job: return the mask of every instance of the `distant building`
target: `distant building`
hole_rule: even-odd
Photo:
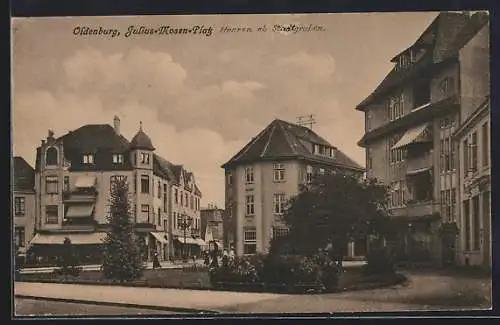
[[[175,246],[176,237],[175,222],[170,222],[174,214],[185,214],[193,217],[193,223],[189,229],[189,233],[199,225],[199,205],[201,194],[195,182],[193,174],[186,171],[181,167],[171,163],[154,153],[155,149],[150,139],[143,130],[141,125],[137,133],[130,142],[120,133],[120,119],[115,117],[113,126],[105,124],[85,125],[58,138],[50,130],[48,136],[37,149],[35,190],[37,194],[36,217],[36,235],[31,242],[31,247],[35,255],[50,261],[57,255],[57,248],[67,236],[75,244],[83,262],[99,258],[100,252],[99,245],[106,234],[111,187],[120,179],[128,181],[134,227],[142,241],[145,258],[151,258],[155,251],[162,260],[176,255]]]
[[[202,208],[200,217],[201,221],[201,232],[203,240],[212,248],[215,242],[220,250],[224,247],[224,229],[223,225],[224,215],[225,211],[213,205],[210,205],[206,208]]]
[[[287,200],[298,193],[300,184],[304,184],[311,180],[315,174],[341,170],[362,176],[364,169],[327,141],[308,128],[276,119],[257,135],[223,166],[225,170],[226,206],[226,217],[224,221],[225,246],[234,245],[237,255],[263,253],[268,252],[270,240],[274,237],[286,234],[288,230],[282,219],[282,216]],[[353,255],[353,245],[350,245],[350,251],[347,255]],[[364,243],[358,246],[365,247]]]
[[[390,242],[399,258],[453,264],[458,256],[457,243],[458,215],[459,207],[457,202],[459,185],[458,158],[456,147],[453,143],[453,136],[461,121],[460,107],[468,95],[464,82],[469,76],[490,73],[485,70],[465,68],[475,55],[474,51],[465,52],[460,50],[478,31],[488,19],[484,13],[477,14],[444,12],[437,17],[414,43],[393,58],[394,67],[373,92],[355,108],[365,113],[365,134],[358,144],[366,148],[367,177],[377,179],[390,186],[390,205],[394,228],[397,234]]]
[[[468,35],[475,35],[460,49],[461,64],[461,79],[462,99],[460,109],[460,125],[454,135],[458,156],[460,157],[458,167],[458,207],[459,217],[458,222],[460,226],[459,237],[459,254],[458,263],[464,265],[476,265],[491,269],[492,265],[491,192],[491,132],[490,115],[491,111],[490,100],[490,50],[489,46],[490,38],[488,21],[479,16],[472,20],[464,31]]]
[[[13,158],[13,189],[12,193],[13,197],[12,203],[13,201],[12,215],[14,234],[14,243],[18,248],[18,252],[22,253],[26,253],[26,248],[34,235],[35,229],[35,170],[28,164],[24,158],[17,156]]]

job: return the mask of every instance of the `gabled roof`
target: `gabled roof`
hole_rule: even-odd
[[[19,156],[15,156],[13,159],[13,183],[14,191],[34,191],[35,183],[35,172],[33,168],[27,163],[25,159]]]
[[[319,144],[335,148],[327,141],[308,128],[287,122],[279,119],[276,119],[263,130],[226,163],[221,167],[224,168],[235,165],[263,160],[298,159],[304,159],[330,165],[363,171],[363,168],[337,149],[333,158],[316,155],[311,152],[313,144]]]
[[[419,61],[415,63],[408,69],[396,71],[394,66],[382,81],[369,96],[364,99],[356,108],[358,110],[364,110],[364,108],[382,95],[385,94],[406,80],[416,76],[420,76],[423,71],[438,64],[445,62],[458,56],[458,48],[456,42],[458,36],[460,32],[471,18],[467,13],[447,12],[442,12],[435,19],[413,45],[403,51],[390,61],[394,61],[402,54],[411,48],[416,47],[422,47],[426,48],[426,53]]]
[[[110,150],[119,153],[128,150],[129,146],[128,140],[121,135],[119,135],[115,132],[114,128],[107,124],[88,124],[90,125],[85,125],[60,137],[55,141],[63,141],[64,151],[65,153],[69,153],[73,151],[93,153],[104,149]]]

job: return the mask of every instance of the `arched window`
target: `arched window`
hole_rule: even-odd
[[[58,159],[58,153],[56,148],[52,147],[48,149],[46,153],[46,165],[57,165]]]

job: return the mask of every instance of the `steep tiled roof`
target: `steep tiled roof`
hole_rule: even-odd
[[[394,87],[399,85],[405,81],[417,76],[421,76],[425,70],[435,70],[440,64],[456,57],[459,49],[456,42],[457,38],[464,27],[471,18],[467,13],[444,12],[439,14],[436,18],[414,44],[410,48],[423,46],[427,49],[427,53],[419,61],[412,65],[409,69],[396,71],[394,67],[369,96],[364,99],[361,103],[357,105],[356,109],[361,110],[378,98],[389,91]],[[390,61],[395,61],[399,55]],[[402,53],[407,51],[409,49],[405,49]]]
[[[35,172],[33,168],[28,164],[24,158],[17,156],[13,157],[13,185],[15,191],[34,191],[35,179]]]
[[[130,143],[123,135],[117,134],[115,130],[111,125],[105,124],[89,124],[72,131],[54,140],[56,143],[62,141],[64,148],[64,155],[67,160],[71,162],[72,168],[79,168],[81,164],[81,155],[87,153],[95,153],[95,169],[99,170],[118,169],[128,169],[132,168],[132,163],[129,158],[129,151],[135,148],[154,150],[151,141],[141,128]],[[178,183],[180,182],[180,176],[183,171],[182,165],[176,165],[156,154],[153,154],[153,167],[154,173]],[[124,154],[124,162],[123,166],[116,167],[112,162],[112,154],[119,153]],[[38,146],[37,151],[35,167],[38,172],[40,170],[41,162],[41,148]],[[195,193],[201,197],[200,189],[195,185]]]
[[[139,130],[133,138],[130,143],[130,148],[133,149],[138,149],[153,150],[155,149],[149,136],[142,130],[142,125]]]
[[[275,119],[262,131],[246,145],[222,167],[263,160],[268,160],[294,158],[310,160],[334,166],[343,167],[362,171],[363,168],[337,149],[333,158],[316,155],[311,152],[313,144],[317,144],[334,147],[327,141],[308,128],[287,122],[279,119]]]

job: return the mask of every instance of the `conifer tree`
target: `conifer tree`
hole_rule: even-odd
[[[120,180],[115,183],[111,190],[110,207],[110,212],[107,217],[110,228],[104,241],[103,248],[103,261],[102,270],[106,278],[116,280],[120,282],[131,281],[141,276],[144,268],[137,236],[135,235],[131,216],[131,205],[129,199],[128,183],[124,180]]]

